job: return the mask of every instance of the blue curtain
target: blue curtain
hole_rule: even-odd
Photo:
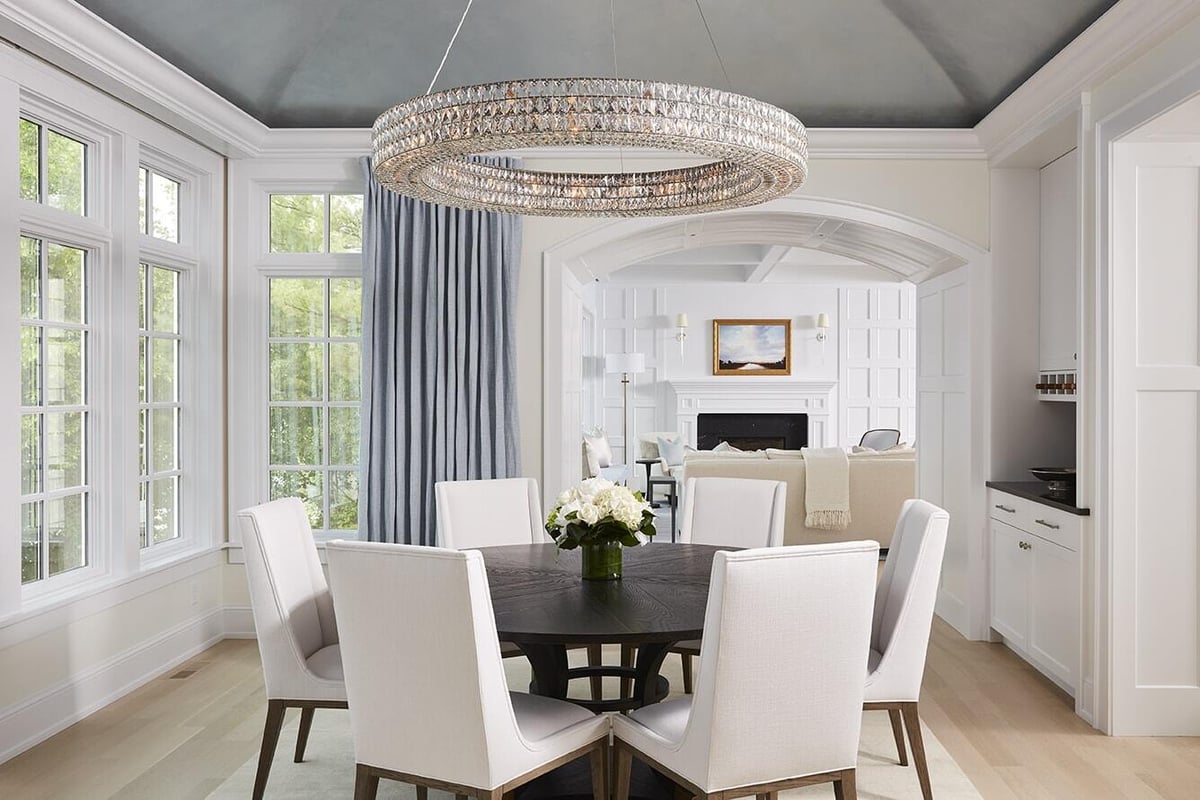
[[[520,259],[521,219],[516,216],[437,206],[394,193],[375,181],[368,157],[361,161],[366,178],[364,221],[362,472],[362,523],[369,540],[435,545],[436,519],[433,485],[438,480],[499,478],[519,475],[515,351],[516,293]],[[493,158],[492,163],[518,165],[515,160]]]

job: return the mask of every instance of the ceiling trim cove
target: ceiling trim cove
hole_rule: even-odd
[[[1002,160],[1026,145],[1065,114],[1079,107],[1081,95],[1096,87],[1184,24],[1200,15],[1200,4],[1193,0],[1121,0],[1063,49],[989,113],[974,129],[990,160]]]

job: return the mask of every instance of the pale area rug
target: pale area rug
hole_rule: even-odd
[[[303,764],[295,764],[292,760],[299,714],[292,710],[282,731],[265,797],[292,800],[329,800],[353,797],[355,766],[348,711],[317,709]],[[920,800],[921,795],[914,767],[899,767],[887,712],[864,712],[858,767],[857,782],[859,800]],[[981,795],[932,733],[923,724],[922,728],[934,795],[937,800],[980,800]],[[210,800],[243,800],[251,796],[257,764],[257,755],[241,766],[210,796]],[[504,660],[509,684],[514,691],[526,691],[529,681],[529,665],[522,657]],[[380,781],[379,800],[415,800],[414,787],[384,779]],[[671,681],[672,696],[677,696],[682,686],[680,658],[670,654],[661,673]],[[782,797],[809,798],[833,798],[832,784],[780,793]],[[619,649],[605,647],[605,663],[619,663]],[[573,681],[572,692],[586,697],[587,681]],[[430,800],[453,800],[453,795],[431,789]],[[585,661],[584,651],[571,651],[571,663],[581,666]],[[606,697],[616,693],[615,682],[606,688]]]

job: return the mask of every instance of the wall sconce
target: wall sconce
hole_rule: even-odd
[[[827,340],[827,331],[830,326],[829,321],[829,316],[825,313],[819,313],[816,322],[816,341],[823,343]]]
[[[688,314],[680,312],[675,316],[675,326],[677,331],[674,336],[680,347],[682,357],[684,344],[687,338],[688,318]]]

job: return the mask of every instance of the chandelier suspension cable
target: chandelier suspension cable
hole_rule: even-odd
[[[615,20],[615,0],[610,0],[610,27],[612,51],[613,77],[615,81],[619,77],[617,58],[616,33]],[[625,174],[625,166],[623,154],[624,148],[623,144],[618,146],[619,166],[619,170],[621,174]]]
[[[727,71],[722,57],[717,46],[712,32],[701,5],[700,0],[694,0],[701,19],[706,31],[716,58],[723,74],[727,90],[733,91],[733,87]]]
[[[430,94],[434,85],[435,85],[446,62],[449,54],[472,6],[473,0],[468,0],[461,17],[448,43],[441,60],[425,93],[426,97]]]

